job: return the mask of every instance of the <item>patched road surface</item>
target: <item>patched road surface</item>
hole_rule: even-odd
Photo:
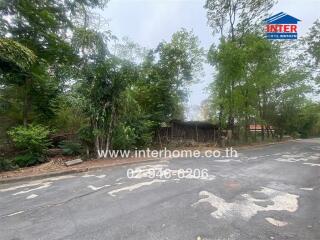
[[[305,240],[320,240],[320,139],[298,140],[286,143],[238,150],[239,158],[221,158],[177,159],[121,166],[93,172],[49,178],[41,180],[0,185],[0,240],[7,240],[96,240],[128,240],[190,240],[246,240],[265,239],[284,240],[288,239]],[[160,177],[150,178],[150,169],[163,169],[171,176],[168,178]],[[192,169],[208,169],[208,175],[190,177],[187,173]],[[134,179],[127,179],[128,168],[133,169]]]

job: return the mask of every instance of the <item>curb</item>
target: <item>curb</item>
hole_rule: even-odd
[[[24,181],[29,181],[43,179],[47,178],[73,174],[85,172],[93,171],[101,169],[105,169],[117,166],[127,165],[138,164],[144,162],[149,162],[161,160],[168,160],[166,159],[162,159],[159,158],[155,159],[149,159],[141,161],[125,162],[116,163],[108,165],[89,167],[77,169],[73,169],[62,171],[50,172],[32,176],[12,177],[11,179],[11,177],[0,179],[0,185],[4,184],[13,183]]]
[[[70,170],[57,172],[53,172],[36,175],[32,176],[28,176],[16,177],[0,179],[0,185],[4,184],[20,182],[21,181],[31,180],[36,180],[53,177],[59,176],[72,174],[84,172],[88,171],[88,169],[74,169]]]

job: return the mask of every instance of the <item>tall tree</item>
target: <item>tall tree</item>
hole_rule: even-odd
[[[16,97],[21,98],[22,106],[23,123],[26,125],[30,118],[30,113],[33,112],[40,114],[44,117],[50,117],[53,113],[54,100],[59,91],[60,82],[69,78],[71,76],[66,76],[65,66],[69,66],[76,61],[76,57],[70,44],[70,32],[72,36],[73,22],[73,16],[82,14],[90,7],[102,6],[105,2],[101,0],[83,1],[84,0],[64,1],[54,1],[46,0],[42,1],[36,0],[6,0],[1,2],[0,7],[1,36],[7,38],[14,40],[32,51],[37,56],[38,60],[24,75],[17,75],[14,79],[20,79],[18,83],[7,78],[5,84],[10,87],[15,86],[19,88],[24,89],[22,95]]]
[[[256,24],[259,23],[262,18],[266,16],[273,5],[275,1],[273,0],[211,0],[207,0],[204,7],[207,11],[208,24],[212,28],[214,33],[219,32],[221,37],[229,37],[234,40],[235,37],[249,32],[253,29]]]
[[[220,40],[222,45],[224,41],[232,40],[236,46],[241,45],[242,37],[243,36],[257,29],[257,25],[260,23],[262,18],[265,17],[269,10],[273,6],[274,0],[263,0],[259,1],[251,0],[250,1],[244,0],[207,0],[205,6],[204,6],[207,11],[208,25],[213,28],[213,33],[220,33]],[[234,130],[235,120],[235,110],[234,102],[236,101],[234,98],[235,93],[234,93],[236,82],[238,81],[237,76],[233,76],[226,82],[222,84],[227,85],[228,91],[229,102],[227,110],[220,104],[219,108],[220,116],[219,115],[220,128],[223,125],[221,121],[223,121],[222,116],[226,110],[228,113],[228,127],[231,131],[231,135]],[[216,48],[213,44],[208,52],[209,62],[212,54],[211,52]],[[235,67],[235,71],[239,70],[239,67]],[[240,61],[237,62],[241,65]],[[230,71],[234,71],[231,68]]]
[[[320,20],[318,19],[319,20],[315,21],[308,34],[306,38],[306,42],[308,47],[307,51],[311,54],[315,61],[315,64],[318,68],[320,64],[320,24]]]
[[[320,36],[320,20],[318,19],[319,20],[315,21],[309,32],[305,38],[304,41],[306,44],[308,55],[312,56],[311,57],[311,61],[307,61],[307,62],[306,66],[310,69],[311,73],[311,77],[315,80],[315,84],[317,85],[317,93],[319,93],[320,91]],[[305,53],[303,57],[304,62],[306,62],[305,59],[306,58]]]
[[[197,81],[199,74],[201,74],[204,57],[204,51],[199,45],[199,40],[193,33],[183,29],[173,34],[170,42],[163,42],[153,51],[148,56],[142,66],[142,80],[150,86],[149,90],[151,95],[149,107],[156,112],[155,121],[159,123],[163,122],[167,122],[174,118],[183,118],[183,103],[187,94],[187,86],[191,83]]]
[[[212,99],[219,108],[218,112],[220,123],[224,127],[229,126],[231,117],[236,121],[238,126],[242,126],[245,138],[247,141],[247,128],[251,121],[258,122],[265,125],[264,119],[267,104],[270,100],[270,93],[273,88],[277,78],[279,63],[279,49],[269,41],[262,37],[255,34],[247,34],[241,37],[241,43],[231,40],[222,42],[219,47],[215,51],[211,50],[209,57],[209,62],[216,67],[218,72],[213,86],[212,93],[216,96]]]

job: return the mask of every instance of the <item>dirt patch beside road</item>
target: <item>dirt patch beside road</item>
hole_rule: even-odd
[[[156,158],[152,159],[140,159],[136,158],[120,159],[99,159],[84,161],[83,163],[70,167],[64,166],[64,161],[60,158],[55,158],[46,163],[37,166],[22,168],[17,170],[0,173],[0,184],[12,181],[19,180],[24,180],[28,178],[44,177],[48,176],[57,175],[61,175],[71,173],[83,172],[96,169],[115,166],[120,165],[136,163],[147,161],[157,160]]]
[[[77,158],[78,157],[69,158],[71,157],[57,157],[49,159],[51,161],[35,166],[23,168],[16,170],[4,172],[0,173],[0,184],[2,183],[21,180],[25,180],[27,178],[39,178],[48,176],[68,174],[69,173],[73,173],[82,172],[120,165],[136,163],[147,161],[157,160],[160,158],[138,158],[132,157],[126,158],[104,159],[97,159],[89,160],[77,165],[67,167],[64,163],[65,161]],[[176,150],[198,150],[201,152],[208,150],[221,149],[214,146],[202,145],[195,147],[185,147],[187,148],[180,147]],[[261,147],[267,145],[287,142],[285,141],[283,142],[267,143],[263,143],[251,145],[233,146],[234,149],[240,148],[255,147]]]

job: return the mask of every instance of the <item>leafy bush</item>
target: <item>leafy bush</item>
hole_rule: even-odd
[[[136,137],[135,129],[130,126],[126,126],[122,124],[118,124],[120,125],[115,128],[113,143],[113,147],[116,149],[130,149],[134,147],[135,147],[136,141],[137,135]]]
[[[2,156],[0,158],[0,172],[5,171],[7,171],[12,170],[16,168],[14,162],[11,160],[7,159]]]
[[[140,119],[136,121],[132,121],[131,123],[120,123],[115,127],[113,139],[113,145],[114,149],[131,149],[143,147],[150,145],[154,133],[152,130],[152,122],[147,120],[140,120]]]
[[[77,132],[77,134],[81,143],[81,144],[83,147],[83,153],[85,153],[86,154],[82,156],[82,159],[89,158],[90,156],[90,152],[93,153],[95,148],[94,141],[95,137],[94,136],[92,127],[89,125],[83,125]]]
[[[295,131],[296,132],[294,132],[290,135],[294,138],[307,137],[307,133],[303,132],[305,133],[301,134],[300,133]]]
[[[83,149],[82,148],[81,144],[78,142],[69,140],[65,140],[64,142],[63,140],[59,146],[63,150],[63,154],[68,155],[77,155],[81,154]]]
[[[27,153],[25,154],[16,156],[13,162],[20,167],[24,167],[31,166],[43,161],[43,157],[40,155],[33,153]]]
[[[19,126],[11,129],[7,132],[9,136],[13,142],[16,148],[22,150],[23,154],[20,155],[15,158],[15,162],[18,166],[23,167],[33,165],[40,162],[44,160],[45,153],[48,148],[50,144],[48,138],[49,132],[50,132],[48,128],[41,125],[30,125],[26,127],[24,126]]]
[[[79,137],[80,140],[83,144],[84,145],[88,147],[92,147],[93,145],[94,139],[94,135],[92,129],[89,125],[84,125],[79,129],[77,133]]]

